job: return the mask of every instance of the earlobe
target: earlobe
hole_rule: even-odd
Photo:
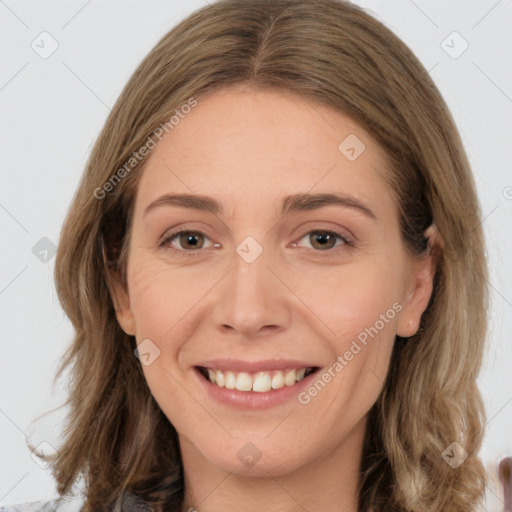
[[[135,335],[135,322],[130,303],[129,292],[125,272],[126,266],[122,271],[119,266],[119,261],[120,257],[116,252],[115,256],[110,254],[103,239],[102,240],[102,253],[105,272],[105,277],[106,283],[114,308],[117,320],[121,328],[127,334],[132,336]]]
[[[421,256],[419,260],[413,263],[412,274],[406,296],[404,298],[403,309],[399,316],[396,334],[402,337],[410,337],[417,333],[419,329],[422,316],[428,305],[432,295],[435,275],[437,266],[438,252],[444,245],[443,241],[436,227],[433,223],[425,232],[425,236],[428,240],[428,245],[425,256]]]
[[[111,289],[111,295],[118,322],[121,328],[129,335],[135,335],[135,325],[134,316],[131,309],[128,289],[120,282],[120,278],[116,275],[111,281],[109,288]]]

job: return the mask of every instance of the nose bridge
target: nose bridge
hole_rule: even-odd
[[[226,276],[215,306],[214,319],[217,327],[228,327],[247,335],[253,335],[265,327],[285,327],[289,320],[289,314],[286,297],[286,290],[268,267],[276,266],[272,250],[264,248],[255,238],[248,236],[237,246],[232,258],[231,270]]]

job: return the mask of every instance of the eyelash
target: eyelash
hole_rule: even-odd
[[[311,249],[317,253],[324,253],[321,257],[336,257],[338,252],[336,249],[349,248],[353,247],[355,245],[352,239],[347,236],[332,230],[322,229],[314,229],[306,232],[299,237],[295,243],[297,243],[307,235],[314,233],[318,233],[334,235],[343,242],[340,246],[322,250]],[[168,234],[159,244],[159,248],[168,248],[177,253],[186,253],[187,255],[183,257],[194,257],[199,256],[202,249],[193,249],[191,250],[177,249],[168,246],[171,242],[180,235],[185,234],[200,235],[209,239],[208,235],[198,230],[181,229],[181,230]]]

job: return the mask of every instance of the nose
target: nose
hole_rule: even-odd
[[[264,250],[252,263],[235,253],[233,257],[233,265],[218,287],[216,301],[213,313],[213,319],[216,328],[224,333],[231,331],[247,338],[261,336],[268,333],[276,333],[287,328],[291,319],[290,303],[293,293],[280,279],[278,267],[270,261],[269,251]]]

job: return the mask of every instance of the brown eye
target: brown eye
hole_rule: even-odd
[[[178,251],[187,252],[202,249],[205,245],[205,239],[208,239],[202,232],[188,231],[180,231],[169,235],[160,243],[160,247],[170,247]]]
[[[301,238],[301,240],[306,238],[308,242],[312,249],[316,249],[320,251],[323,251],[336,248],[343,245],[349,245],[348,239],[342,235],[331,231],[323,230],[315,230],[311,231]],[[338,240],[342,241],[337,245],[336,244]]]
[[[201,234],[190,232],[185,232],[181,234],[180,233],[178,239],[181,247],[187,249],[199,249],[204,245],[204,241]]]
[[[321,232],[317,231],[310,234],[310,242],[312,247],[320,249],[328,249],[333,248],[336,242],[336,235],[332,233],[328,232]]]

